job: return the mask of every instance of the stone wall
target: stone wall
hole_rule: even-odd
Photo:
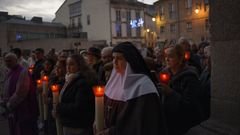
[[[211,47],[212,61],[212,89],[211,93],[212,97],[211,102],[211,110],[212,114],[210,120],[201,124],[201,126],[196,127],[192,129],[189,133],[189,135],[240,135],[240,69],[239,71],[240,63],[240,20],[239,16],[240,2],[239,0],[210,0],[210,22],[211,26],[210,30],[211,36],[211,41],[212,49]]]

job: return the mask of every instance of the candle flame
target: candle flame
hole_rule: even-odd
[[[44,81],[48,81],[48,76],[44,75],[46,76],[43,76],[42,80]]]
[[[105,90],[104,86],[96,86],[92,88],[94,89],[93,90],[96,97],[102,97],[104,94],[104,88]]]
[[[58,92],[59,90],[59,86],[56,84],[52,85],[51,84],[51,88],[52,92]]]
[[[37,84],[41,84],[43,82],[40,80],[41,79],[37,80]]]
[[[168,83],[170,79],[170,75],[167,73],[160,73],[160,81],[163,83],[168,84]]]
[[[186,61],[188,61],[190,58],[190,52],[188,51],[186,51],[184,55]]]

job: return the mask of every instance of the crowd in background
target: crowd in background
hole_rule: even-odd
[[[210,118],[210,100],[211,56],[209,43],[203,42],[198,45],[192,44],[185,38],[181,37],[177,44],[166,44],[161,48],[158,46],[154,48],[138,49],[130,42],[125,42],[113,47],[106,47],[102,49],[94,47],[75,53],[70,54],[63,51],[56,53],[53,49],[46,54],[42,48],[38,48],[32,51],[30,55],[26,59],[22,55],[22,50],[18,48],[14,48],[3,56],[5,65],[1,67],[1,76],[4,87],[0,92],[1,96],[1,110],[2,115],[8,118],[11,135],[36,135],[41,131],[47,135],[56,135],[57,131],[55,121],[57,117],[62,125],[61,129],[64,135],[134,135],[158,135],[162,134],[175,135],[180,135],[184,134],[191,128]],[[97,85],[102,85],[106,86],[104,101],[104,115],[105,129],[99,132],[94,132],[95,108],[95,98],[92,88]],[[49,80],[47,93],[37,89],[37,81],[42,79],[44,76],[48,76]],[[51,88],[52,84],[57,84],[60,88],[58,103],[54,103]],[[169,82],[162,82],[160,76],[163,72],[169,75]],[[39,107],[46,104],[48,113],[47,118],[43,118],[43,111]],[[38,100],[40,96],[42,100]]]

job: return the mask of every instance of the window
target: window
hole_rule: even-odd
[[[141,29],[142,28],[138,27],[136,29],[136,35],[137,37],[141,37]]]
[[[127,11],[126,14],[126,18],[127,22],[126,26],[127,32],[127,37],[131,37],[132,36],[131,27],[131,23],[130,25],[131,19],[131,11]]]
[[[209,29],[209,20],[207,18],[205,21],[205,27],[208,32]]]
[[[74,17],[80,15],[81,15],[81,1],[77,2],[74,3],[69,5],[69,9],[70,17]]]
[[[90,15],[87,15],[87,25],[90,25]]]
[[[126,12],[124,11],[121,12],[121,17],[124,18],[126,18]]]
[[[160,26],[160,33],[164,33],[165,31],[165,27],[164,26]]]
[[[81,21],[81,17],[78,17],[78,27],[82,27]]]
[[[174,10],[174,5],[175,4],[171,3],[169,5],[169,18],[172,19],[174,18],[174,12],[175,8]]]
[[[121,20],[121,11],[120,10],[116,10],[116,21],[120,22]]]
[[[140,12],[138,10],[136,13],[136,20],[139,20],[140,18]]]
[[[75,25],[74,18],[72,18],[70,19],[71,23],[71,27],[75,27]]]
[[[192,14],[192,0],[186,0],[186,4],[187,14],[190,15]]]
[[[141,37],[141,28],[140,27],[136,27],[136,37]],[[136,20],[139,20],[140,18],[140,12],[138,11],[136,11]]]
[[[176,30],[176,25],[174,24],[170,24],[170,32],[175,32]]]
[[[186,0],[186,7],[187,9],[192,8],[192,0]]]
[[[117,22],[119,23],[116,23],[116,33],[117,37],[121,37],[122,36],[121,23]]]
[[[160,12],[159,10],[160,16],[162,16],[164,15],[164,6],[160,5]]]
[[[207,5],[209,4],[209,0],[204,0],[204,4]]]
[[[192,22],[187,22],[187,31],[192,31]]]
[[[208,11],[207,10],[209,7],[209,0],[204,0],[204,11]]]

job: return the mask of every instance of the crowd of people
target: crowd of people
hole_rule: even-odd
[[[144,56],[131,42],[124,42],[119,44],[114,47],[106,47],[102,49],[91,47],[78,53],[69,54],[62,52],[56,54],[52,51],[45,55],[44,50],[40,48],[35,49],[31,55],[26,61],[23,57],[21,49],[17,48],[13,48],[10,52],[4,55],[5,68],[3,69],[5,74],[4,87],[1,93],[0,113],[9,120],[10,135],[38,135],[40,131],[47,135],[154,135],[184,135],[188,130],[206,120],[210,117],[210,96],[211,60],[210,47],[209,43],[204,42],[198,45],[190,44],[187,39],[182,37],[177,44],[165,44],[164,48],[157,47],[153,49],[149,48]],[[105,85],[104,102],[104,129],[100,131],[95,131],[95,97],[92,88],[98,85]],[[56,103],[51,87],[53,84],[59,87],[59,96]],[[40,88],[38,85],[38,81],[43,79],[46,75],[48,78],[47,84]],[[162,81],[161,74],[169,75],[169,80]],[[61,126],[55,124],[58,119]]]

